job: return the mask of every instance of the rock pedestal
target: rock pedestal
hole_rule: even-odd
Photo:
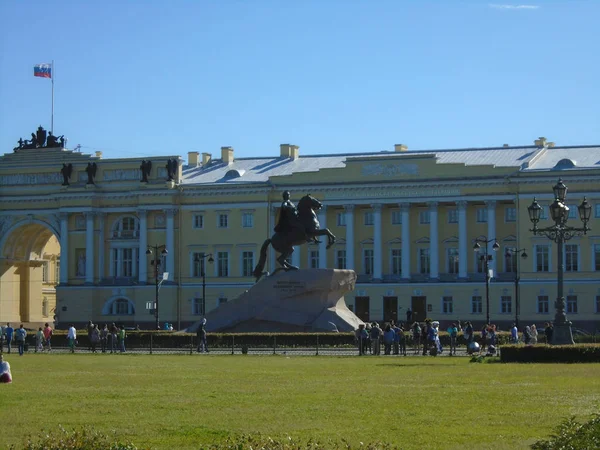
[[[225,332],[291,332],[314,331],[354,331],[362,321],[347,307],[343,296],[354,289],[356,278],[355,272],[351,270],[317,269],[304,269],[295,271],[283,272],[264,278],[237,298],[227,302],[207,314],[206,330]],[[187,332],[196,332],[199,322],[186,329]]]

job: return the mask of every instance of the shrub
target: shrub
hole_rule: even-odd
[[[532,346],[514,345],[508,345],[500,347],[500,357],[502,362],[526,362],[571,363],[600,362],[600,345],[596,344],[578,344],[574,345],[557,346],[539,345]]]
[[[228,437],[225,441],[201,447],[201,450],[227,450],[250,449],[275,450],[300,450],[319,449],[330,450],[349,449],[372,450],[384,450],[397,448],[389,444],[380,442],[366,443],[361,442],[356,445],[352,445],[344,439],[340,441],[335,441],[329,440],[324,442],[310,439],[306,441],[302,440],[297,440],[291,437],[283,438],[273,438],[258,434],[254,435],[245,435]]]
[[[600,448],[600,415],[596,414],[590,421],[582,424],[576,421],[573,417],[560,424],[549,440],[542,440],[535,443],[530,447],[535,450],[590,450]]]
[[[34,440],[30,437],[23,448],[25,450],[137,450],[136,446],[129,442],[120,442],[115,436],[111,436],[104,434],[89,427],[84,427],[80,429],[75,429],[70,431],[59,425],[59,430],[47,433],[43,432],[41,436]],[[17,447],[11,446],[13,450]]]

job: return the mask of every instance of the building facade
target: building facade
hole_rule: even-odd
[[[600,330],[600,146],[559,147],[540,138],[531,146],[447,150],[411,151],[399,144],[390,152],[302,156],[297,146],[284,144],[273,157],[235,158],[233,148],[223,147],[219,156],[189,152],[186,161],[176,155],[141,158],[104,159],[101,154],[87,155],[59,148],[18,149],[0,158],[0,322],[36,324],[54,320],[59,328],[87,322],[119,322],[153,329],[156,287],[159,281],[159,321],[172,323],[178,329],[195,322],[207,312],[236,297],[255,283],[252,274],[263,241],[271,236],[284,190],[289,190],[295,203],[307,192],[323,202],[319,222],[338,238],[328,250],[324,243],[297,247],[291,262],[301,268],[353,268],[359,276],[355,290],[345,301],[363,320],[405,320],[409,308],[413,319],[434,318],[443,321],[468,320],[481,325],[487,318],[505,329],[514,322],[517,308],[515,277],[519,275],[519,321],[541,325],[553,319],[557,271],[556,245],[545,238],[532,235],[527,209],[534,197],[542,204],[547,221],[553,186],[560,176],[569,188],[567,202],[571,209],[570,224],[581,226],[576,208],[585,196],[592,205],[591,232],[566,242],[564,255],[567,314],[577,328]],[[487,245],[491,278],[487,296],[484,251]],[[266,269],[273,272],[276,254],[270,249]],[[477,239],[490,241],[476,252],[472,250]],[[524,259],[508,249],[525,249],[528,257]],[[60,170],[69,164],[73,170],[68,177]]]

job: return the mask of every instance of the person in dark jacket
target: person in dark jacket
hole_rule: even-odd
[[[551,344],[552,342],[553,332],[553,328],[552,323],[546,323],[545,326],[545,330],[546,342],[547,344]]]

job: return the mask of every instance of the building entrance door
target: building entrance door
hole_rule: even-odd
[[[383,316],[384,322],[389,323],[393,320],[396,324],[398,319],[398,296],[385,296],[383,298],[384,318]]]
[[[411,298],[412,320],[415,321],[421,321],[425,320],[426,316],[426,296],[414,296]]]
[[[356,296],[355,299],[355,315],[365,322],[369,322],[370,297],[366,296]]]

